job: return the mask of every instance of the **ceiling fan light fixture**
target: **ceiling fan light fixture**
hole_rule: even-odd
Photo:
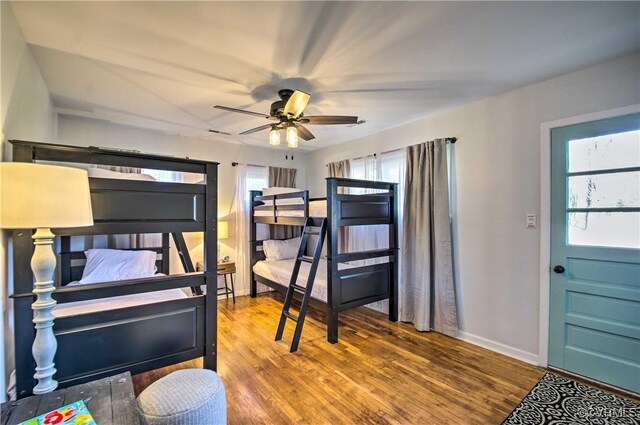
[[[297,148],[298,146],[298,134],[297,129],[295,126],[291,125],[286,128],[286,136],[287,146],[290,148]]]
[[[270,145],[276,146],[280,145],[281,141],[280,137],[280,133],[277,127],[272,127],[269,134],[269,141]]]

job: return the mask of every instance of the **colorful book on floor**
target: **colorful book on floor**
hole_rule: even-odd
[[[97,425],[93,418],[83,400],[80,400],[39,416],[20,423],[19,425]]]

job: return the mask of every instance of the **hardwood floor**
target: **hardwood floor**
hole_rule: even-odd
[[[273,342],[282,303],[281,298],[265,294],[255,299],[239,296],[235,305],[228,299],[219,302],[218,371],[226,387],[229,424],[325,424],[362,423],[385,424],[499,424],[544,374],[545,370],[437,333],[420,333],[410,324],[389,322],[385,315],[363,307],[343,313],[340,320],[340,342],[334,345],[327,343],[322,313],[310,308],[298,352],[290,355],[289,348],[293,331],[292,322],[288,322],[283,341]],[[201,367],[201,360],[196,360],[134,376],[136,395],[157,379],[179,368]]]

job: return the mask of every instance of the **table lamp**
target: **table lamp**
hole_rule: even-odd
[[[59,384],[52,378],[56,371],[53,360],[57,349],[57,344],[53,330],[54,315],[52,311],[57,302],[51,297],[54,290],[54,273],[56,265],[56,257],[52,248],[55,235],[51,232],[51,228],[83,227],[93,225],[93,220],[87,171],[82,169],[30,163],[6,162],[0,164],[0,227],[8,229],[37,229],[33,237],[35,247],[31,262],[31,266],[35,279],[35,301],[32,305],[36,333],[32,349],[36,365],[34,377],[38,382],[33,390],[33,394],[43,394],[53,391]]]

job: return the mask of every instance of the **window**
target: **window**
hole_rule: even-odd
[[[373,155],[355,159],[351,161],[351,172],[349,177],[356,179],[380,181],[399,183],[399,192],[403,193],[402,189],[404,182],[405,167],[404,150],[394,150],[396,151],[387,152],[377,155]]]
[[[402,220],[402,214],[404,186],[403,186],[405,169],[404,150],[397,150],[380,154],[357,158],[351,161],[351,167],[350,178],[398,183],[398,193],[400,198],[398,202],[398,217],[400,224]],[[380,249],[388,247],[388,225],[370,225],[349,227],[349,243],[347,248],[349,252],[371,249]],[[358,188],[350,188],[349,193],[356,194],[365,194],[379,192],[383,190]],[[351,263],[358,265],[372,264],[387,260],[384,258],[374,260],[367,260]]]
[[[268,187],[268,168],[259,166],[246,166],[246,198],[248,202],[250,200],[249,191],[254,190],[260,190],[260,191],[264,188]]]
[[[568,243],[572,245],[600,246],[630,248],[640,248],[640,130],[576,140],[568,141],[567,204]]]
[[[244,195],[244,203],[246,210],[244,221],[248,224],[251,207],[250,191],[255,190],[263,191],[261,190],[269,186],[269,176],[268,167],[247,165],[244,175],[244,188],[242,188]],[[256,236],[258,240],[269,239],[269,226],[265,224],[256,224]]]

